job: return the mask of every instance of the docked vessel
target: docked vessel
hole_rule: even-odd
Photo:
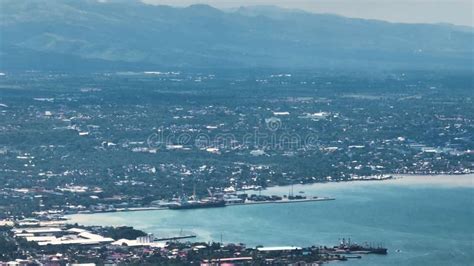
[[[176,204],[173,204],[169,205],[169,209],[177,210],[186,209],[208,208],[223,207],[227,206],[224,200],[216,200],[212,201],[186,201],[176,202]]]
[[[387,249],[380,246],[376,247],[371,246],[366,244],[367,245],[362,245],[354,243],[351,243],[350,238],[347,241],[343,238],[340,244],[340,245],[333,247],[337,254],[338,253],[362,254],[375,254],[386,255],[387,253]]]

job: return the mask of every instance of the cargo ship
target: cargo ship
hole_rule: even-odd
[[[189,209],[206,208],[225,207],[226,205],[225,201],[223,200],[215,200],[211,201],[184,201],[176,202],[175,204],[171,204],[169,205],[169,209],[176,210]]]
[[[334,249],[336,253],[340,253],[361,254],[373,254],[386,255],[387,253],[387,249],[379,246],[378,247],[374,247],[366,244],[367,245],[360,245],[355,243],[351,243],[350,238],[347,241],[343,238],[339,246],[334,246]]]

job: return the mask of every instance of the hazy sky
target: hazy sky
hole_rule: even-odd
[[[331,13],[351,17],[379,19],[396,22],[432,23],[445,22],[460,25],[465,25],[474,26],[473,18],[474,16],[474,0],[142,0],[147,3],[163,4],[178,6],[187,6],[191,4],[202,3],[208,4],[220,8],[226,8],[253,5],[275,5],[290,8],[296,8],[317,13]]]

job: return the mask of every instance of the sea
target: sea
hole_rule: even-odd
[[[228,243],[244,243],[250,248],[258,245],[269,246],[336,246],[342,238],[348,239],[361,244],[365,243],[388,248],[388,255],[365,255],[360,259],[351,259],[345,262],[334,262],[329,265],[474,265],[474,174],[469,175],[425,176],[403,176],[389,181],[362,181],[300,185],[289,187],[272,187],[261,192],[247,190],[248,194],[286,195],[292,190],[296,195],[335,197],[334,201],[229,206],[221,208],[183,210],[163,210],[70,215],[71,222],[86,225],[128,225],[160,237],[194,234],[198,237],[192,241],[222,241]]]

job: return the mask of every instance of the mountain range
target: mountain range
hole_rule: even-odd
[[[284,9],[272,6],[259,6],[220,10],[207,5],[194,5],[182,8],[145,4],[138,1],[54,0],[0,0],[0,71],[29,70],[74,70],[81,71],[142,69],[225,68],[354,69],[452,69],[473,70],[474,40],[474,28],[442,24],[407,24],[349,18],[328,14],[315,14],[297,10]]]

